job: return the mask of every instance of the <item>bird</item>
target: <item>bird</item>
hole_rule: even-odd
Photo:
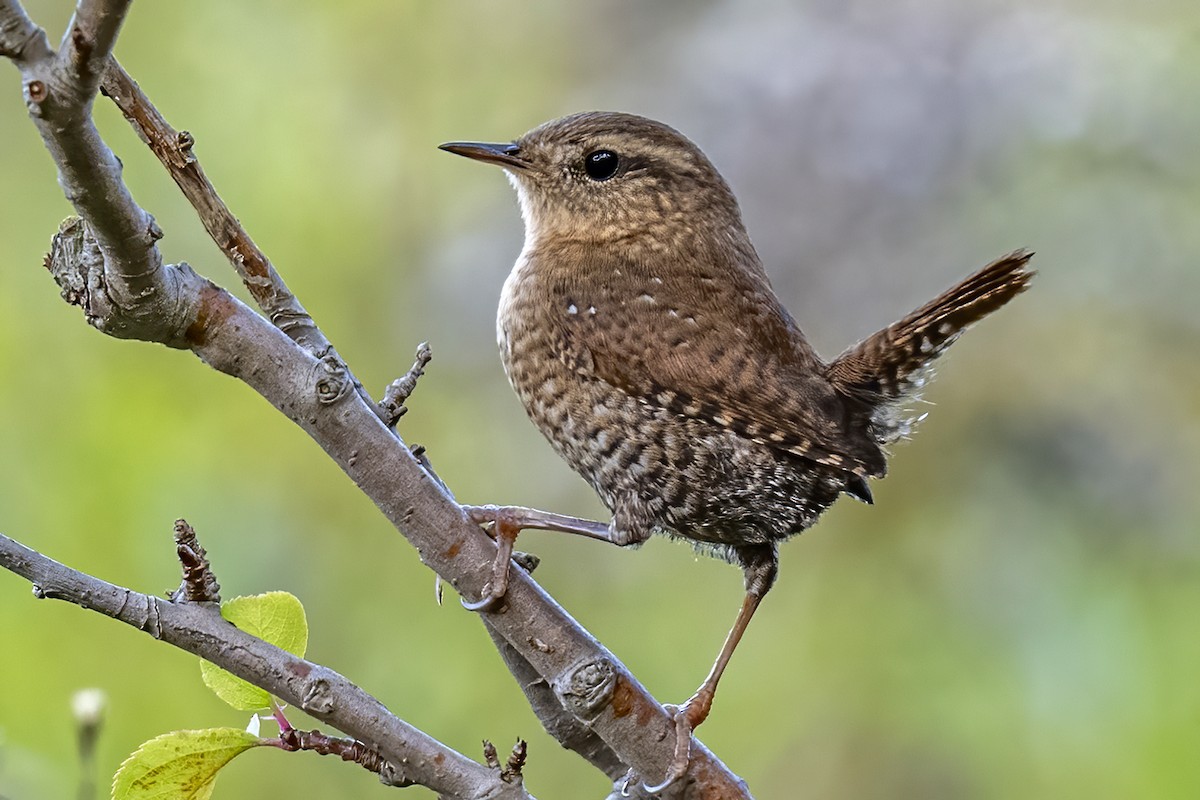
[[[494,610],[506,591],[512,545],[521,529],[541,527],[634,547],[656,533],[683,540],[742,568],[745,598],[714,664],[695,694],[680,706],[667,706],[675,724],[676,745],[663,782],[645,789],[659,792],[686,773],[692,731],[708,717],[720,678],[754,613],[777,578],[779,543],[806,530],[843,494],[873,504],[870,481],[886,475],[888,447],[912,429],[912,408],[936,360],[965,329],[1024,292],[1035,273],[1027,267],[1032,253],[1019,249],[989,264],[904,317],[826,361],[817,354],[776,294],[748,235],[734,192],[702,151],[673,127],[632,113],[590,111],[548,121],[508,143],[448,142],[440,149],[502,168],[516,191],[525,232],[523,247],[502,288],[497,316],[497,338],[505,374],[531,420],[561,458],[589,483],[612,515],[606,523],[515,506],[464,506],[470,519],[490,527],[499,548],[481,600],[463,605],[479,611]]]

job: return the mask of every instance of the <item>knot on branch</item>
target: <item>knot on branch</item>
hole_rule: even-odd
[[[153,341],[179,348],[188,347],[185,332],[191,319],[189,296],[184,290],[186,279],[200,280],[186,264],[153,268],[157,275],[144,274],[127,283],[120,275],[115,285],[110,278],[103,252],[89,225],[80,217],[69,217],[61,223],[43,263],[60,288],[60,294],[67,303],[81,307],[88,323],[100,331],[116,338]],[[150,217],[145,232],[146,242],[152,242],[162,237],[162,231]],[[134,283],[139,287],[136,291],[129,291]]]
[[[40,80],[35,79],[27,82],[24,87],[27,100],[27,107],[30,112],[36,115],[40,115],[40,111],[38,107],[45,101],[49,93],[46,83]]]
[[[609,658],[601,658],[585,661],[575,666],[554,682],[554,690],[565,708],[579,718],[588,719],[595,717],[605,707],[610,703],[617,683],[617,672]]]
[[[319,360],[317,368],[318,372],[314,384],[318,402],[324,405],[330,405],[353,393],[356,387],[355,381],[343,362],[332,353]]]
[[[389,761],[385,761],[379,773],[380,782],[386,786],[390,786],[400,788],[416,785],[416,781],[408,776],[401,767],[395,765]]]
[[[332,689],[328,681],[323,678],[316,678],[307,688],[301,703],[301,708],[311,714],[327,714],[334,709],[334,697]]]

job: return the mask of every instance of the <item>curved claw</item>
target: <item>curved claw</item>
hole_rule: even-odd
[[[693,726],[687,713],[688,705],[682,708],[671,706],[665,706],[672,714],[675,726],[676,740],[674,753],[663,780],[658,784],[651,786],[643,782],[642,790],[651,795],[659,793],[667,789],[682,777],[686,772],[690,762],[690,745]]]
[[[492,611],[503,598],[504,594],[497,594],[492,591],[492,585],[490,581],[484,588],[483,594],[479,600],[469,602],[464,598],[460,598],[461,605],[467,610],[472,611]]]

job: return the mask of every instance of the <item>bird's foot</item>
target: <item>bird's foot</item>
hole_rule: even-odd
[[[492,569],[492,577],[485,585],[479,600],[471,602],[461,600],[463,607],[472,611],[494,611],[507,592],[512,554],[515,541],[522,527],[507,508],[495,506],[464,506],[463,508],[471,522],[485,526],[496,541],[497,550]]]
[[[673,755],[662,781],[652,786],[643,783],[643,791],[650,794],[657,794],[669,788],[685,774],[690,764],[690,747],[693,732],[707,717],[712,705],[712,693],[702,688],[681,706],[666,705],[665,709],[671,714],[674,723],[675,743]]]
[[[509,569],[513,554],[513,546],[520,531],[527,528],[531,528],[570,533],[610,542],[614,541],[608,524],[519,506],[482,505],[461,507],[471,521],[487,528],[497,543],[497,555],[493,564],[492,577],[484,588],[482,597],[478,601],[462,603],[468,610],[481,611],[493,611],[507,592],[509,580]]]

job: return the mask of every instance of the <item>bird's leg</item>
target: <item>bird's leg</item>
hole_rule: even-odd
[[[758,606],[775,581],[778,563],[774,545],[738,548],[737,554],[744,571],[746,591],[742,606],[708,675],[694,694],[682,705],[677,707],[667,706],[674,719],[676,738],[674,754],[663,781],[655,786],[643,786],[646,792],[653,794],[663,791],[681,777],[686,772],[690,759],[691,732],[708,718],[719,681]]]
[[[575,534],[613,543],[620,543],[614,537],[608,524],[524,507],[487,505],[483,506],[461,506],[471,521],[481,525],[491,525],[491,531],[497,543],[497,554],[493,563],[492,578],[485,587],[481,598],[474,602],[462,601],[465,608],[475,611],[491,610],[506,594],[513,546],[520,531],[527,528],[548,530]]]

